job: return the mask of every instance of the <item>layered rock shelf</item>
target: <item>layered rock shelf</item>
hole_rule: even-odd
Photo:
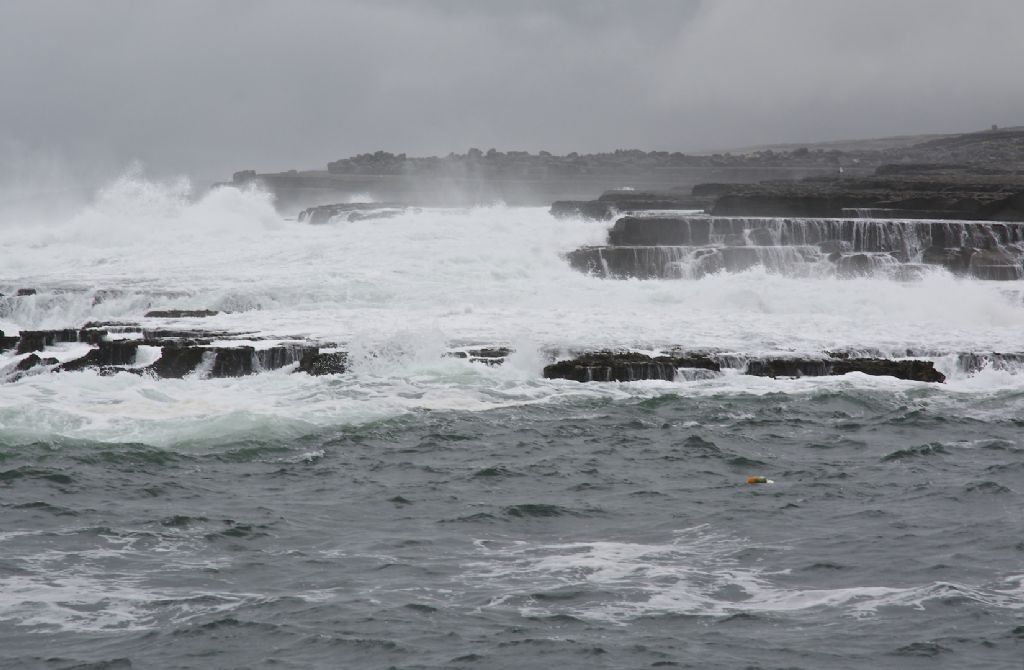
[[[569,253],[566,258],[575,269],[609,278],[698,278],[721,271],[735,272],[761,266],[772,272],[798,275],[849,277],[880,274],[897,279],[915,278],[929,266],[940,266],[954,273],[982,279],[1013,280],[1024,278],[1024,223],[844,218],[788,218],[688,216],[627,216],[619,218],[608,233],[608,246],[584,247]]]
[[[621,190],[604,192],[597,200],[587,201],[557,201],[552,204],[550,211],[552,215],[558,218],[579,217],[600,220],[606,220],[630,212],[646,212],[662,210],[679,210],[702,211],[712,206],[715,198],[704,196],[697,196],[674,192],[652,192]]]
[[[1014,175],[986,176],[972,175],[964,176],[925,173],[895,176],[887,173],[873,177],[841,179],[807,179],[799,181],[773,181],[750,184],[720,185],[714,189],[717,198],[710,212],[717,216],[842,217],[845,210],[872,209],[900,211],[903,218],[917,218],[965,220],[1024,221],[1024,178]],[[699,185],[694,192],[703,192]]]

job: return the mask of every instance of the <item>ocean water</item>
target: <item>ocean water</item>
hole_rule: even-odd
[[[0,228],[0,330],[76,327],[90,320],[138,320],[151,308],[216,309],[219,316],[164,323],[243,333],[253,338],[312,338],[351,352],[351,372],[319,379],[283,369],[243,378],[166,380],[89,372],[31,375],[0,386],[0,667],[21,668],[872,668],[1020,668],[1024,655],[1024,372],[989,367],[970,375],[956,367],[957,352],[1024,352],[1024,288],[1020,283],[962,280],[938,271],[914,282],[793,278],[757,271],[686,281],[610,281],[573,272],[560,254],[604,240],[608,223],[554,219],[542,208],[423,209],[390,219],[311,226],[280,217],[266,193],[225,189],[190,198],[185,184],[157,184],[129,174],[72,215],[45,219],[22,213]],[[614,346],[651,350],[672,345],[746,354],[844,350],[930,357],[950,378],[941,386],[854,374],[832,378],[773,380],[735,374],[695,381],[586,384],[540,378],[551,352]],[[504,365],[492,367],[442,356],[452,347],[501,344],[516,349]],[[765,475],[773,484],[747,486],[750,475]],[[34,296],[9,297],[22,286],[38,289]]]

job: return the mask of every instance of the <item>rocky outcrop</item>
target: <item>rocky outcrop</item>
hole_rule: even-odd
[[[15,364],[13,370],[19,374],[45,366],[56,372],[71,372],[91,369],[106,374],[122,371],[168,378],[178,378],[194,373],[204,377],[238,377],[289,366],[310,355],[318,355],[319,347],[312,343],[301,342],[277,344],[259,347],[247,343],[211,345],[216,341],[244,338],[247,334],[193,330],[144,330],[136,324],[92,322],[80,328],[38,331],[24,331],[17,337],[7,338],[0,332],[0,342],[5,350],[15,349],[15,355],[29,354]],[[37,353],[61,343],[78,343],[92,346],[86,354],[63,362],[53,357],[40,357]],[[138,354],[141,347],[160,347],[160,356],[153,364],[139,367]]]
[[[144,317],[151,318],[204,318],[218,315],[219,311],[203,309],[197,310],[171,309],[167,310],[151,310],[145,313]]]
[[[300,360],[305,356],[318,354],[318,347],[301,345],[280,345],[259,349],[248,345],[215,347],[193,346],[166,346],[162,348],[161,355],[157,361],[142,370],[163,378],[180,378],[193,373],[212,378],[239,377],[284,367]]]
[[[976,373],[986,368],[1001,371],[1020,372],[1024,371],[1024,353],[1009,353],[991,352],[987,353],[972,352],[957,354],[957,366],[960,371],[969,374]]]
[[[695,353],[652,356],[636,352],[601,351],[582,354],[574,358],[557,362],[544,368],[544,377],[550,379],[566,379],[582,382],[638,381],[651,379],[672,381],[680,377],[684,371],[693,369],[717,372],[725,368],[733,368],[742,374],[776,378],[795,378],[809,376],[835,376],[856,372],[877,376],[889,376],[905,380],[940,383],[945,381],[945,376],[935,368],[932,361],[879,358],[853,358],[841,355],[824,355],[819,358],[773,357],[748,358],[729,354],[716,355]]]
[[[575,269],[608,278],[698,278],[721,271],[736,272],[759,266],[772,272],[796,275],[853,277],[877,274],[897,279],[915,278],[929,266],[939,265],[954,273],[983,279],[1010,280],[1024,278],[1024,223],[842,218],[838,219],[805,218],[672,216],[624,216],[617,220],[608,233],[609,246],[583,247],[565,255]]]
[[[783,377],[825,376],[842,375],[855,372],[876,376],[889,376],[905,380],[940,383],[945,381],[945,375],[935,369],[933,362],[918,360],[901,360],[866,358],[827,358],[823,359],[803,358],[772,358],[749,361],[744,374],[774,378]]]
[[[6,336],[2,330],[0,330],[0,354],[8,350],[16,348],[19,344],[20,338],[15,336]]]
[[[23,372],[40,365],[55,365],[58,361],[54,358],[42,358],[33,353],[22,359],[15,367],[15,371]]]
[[[605,351],[584,354],[572,359],[557,362],[544,368],[543,376],[548,379],[567,379],[580,382],[607,381],[674,380],[678,368],[692,368],[715,371],[720,371],[720,365],[709,358],[700,355],[684,356],[672,356],[668,355],[652,357],[645,354],[634,352],[613,352]]]
[[[348,370],[348,355],[344,352],[308,352],[302,356],[297,370],[315,376],[342,374]]]
[[[698,197],[676,192],[656,192],[621,190],[614,190],[603,193],[597,200],[587,201],[557,201],[552,204],[550,212],[554,216],[560,218],[576,217],[600,220],[612,219],[618,213],[670,210],[675,211],[702,211],[713,204],[713,198]]]
[[[17,353],[20,354],[37,351],[41,351],[57,343],[70,343],[79,341],[79,331],[72,329],[62,329],[60,330],[30,331],[23,331],[20,333],[19,340],[17,347]]]
[[[405,212],[407,208],[401,205],[373,203],[338,203],[307,208],[298,214],[298,221],[313,224],[325,224],[335,220],[354,221],[391,218]]]
[[[508,356],[512,353],[512,349],[505,347],[488,347],[463,350],[456,350],[446,353],[446,357],[465,359],[475,363],[482,363],[488,365],[499,365],[503,364]]]
[[[97,347],[81,358],[59,365],[58,371],[76,371],[91,368],[126,367],[134,365],[138,348],[140,343],[134,340],[97,341]]]

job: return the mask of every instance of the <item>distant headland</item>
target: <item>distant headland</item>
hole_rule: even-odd
[[[442,156],[415,157],[383,151],[365,153],[328,162],[324,169],[288,170],[272,174],[240,169],[227,184],[240,186],[257,183],[274,193],[282,211],[293,211],[363,195],[379,201],[428,205],[504,203],[519,205],[544,205],[560,199],[589,199],[611,188],[631,188],[654,191],[690,191],[694,185],[706,182],[739,184],[812,177],[852,177],[873,175],[883,165],[890,175],[905,169],[920,174],[957,172],[976,175],[1024,175],[1024,126],[958,134],[909,136],[800,145],[774,145],[713,153],[690,153],[628,149],[589,154],[486,150],[475,148]]]

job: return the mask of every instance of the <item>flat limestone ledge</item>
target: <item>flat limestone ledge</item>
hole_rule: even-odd
[[[983,280],[1010,281],[1024,279],[1024,244],[989,250],[970,248],[959,249],[925,248],[920,262],[908,262],[905,255],[898,252],[853,252],[825,242],[820,245],[764,246],[670,246],[666,245],[583,247],[567,253],[564,257],[573,269],[602,278],[613,279],[697,279],[720,272],[741,272],[760,266],[768,272],[785,275],[848,278],[879,276],[898,281],[919,280],[931,268],[942,268],[956,275]]]
[[[719,185],[697,185],[693,193],[713,193],[719,196],[711,210],[713,214],[724,216],[782,216],[833,217],[840,216],[844,209],[879,208],[929,212],[928,218],[1024,221],[1024,180],[1017,176],[989,177],[956,177],[948,175],[918,175],[914,177],[885,175],[855,179],[811,179],[794,182],[767,182],[723,187]]]
[[[889,376],[906,380],[941,383],[947,378],[936,369],[932,361],[880,358],[854,358],[825,355],[819,358],[777,357],[747,359],[697,354],[685,354],[653,356],[636,352],[599,351],[582,354],[574,358],[557,362],[545,367],[543,373],[546,379],[566,379],[582,382],[594,382],[656,380],[673,381],[682,376],[688,379],[706,377],[710,373],[720,372],[723,367],[737,367],[743,374],[766,377],[835,376],[855,372],[878,376]]]
[[[772,246],[815,245],[825,243],[846,243],[850,251],[911,253],[915,249],[934,248],[991,248],[1024,242],[1024,223],[985,221],[943,221],[902,219],[820,218],[755,216],[671,216],[653,217],[623,216],[616,220],[608,235],[609,245],[665,245]]]
[[[562,200],[553,202],[549,212],[557,218],[575,217],[598,220],[606,220],[614,218],[618,213],[660,211],[666,210],[685,211],[706,210],[714,204],[714,198],[703,196],[697,196],[676,192],[661,192],[614,190],[603,193],[598,199],[585,201]]]

